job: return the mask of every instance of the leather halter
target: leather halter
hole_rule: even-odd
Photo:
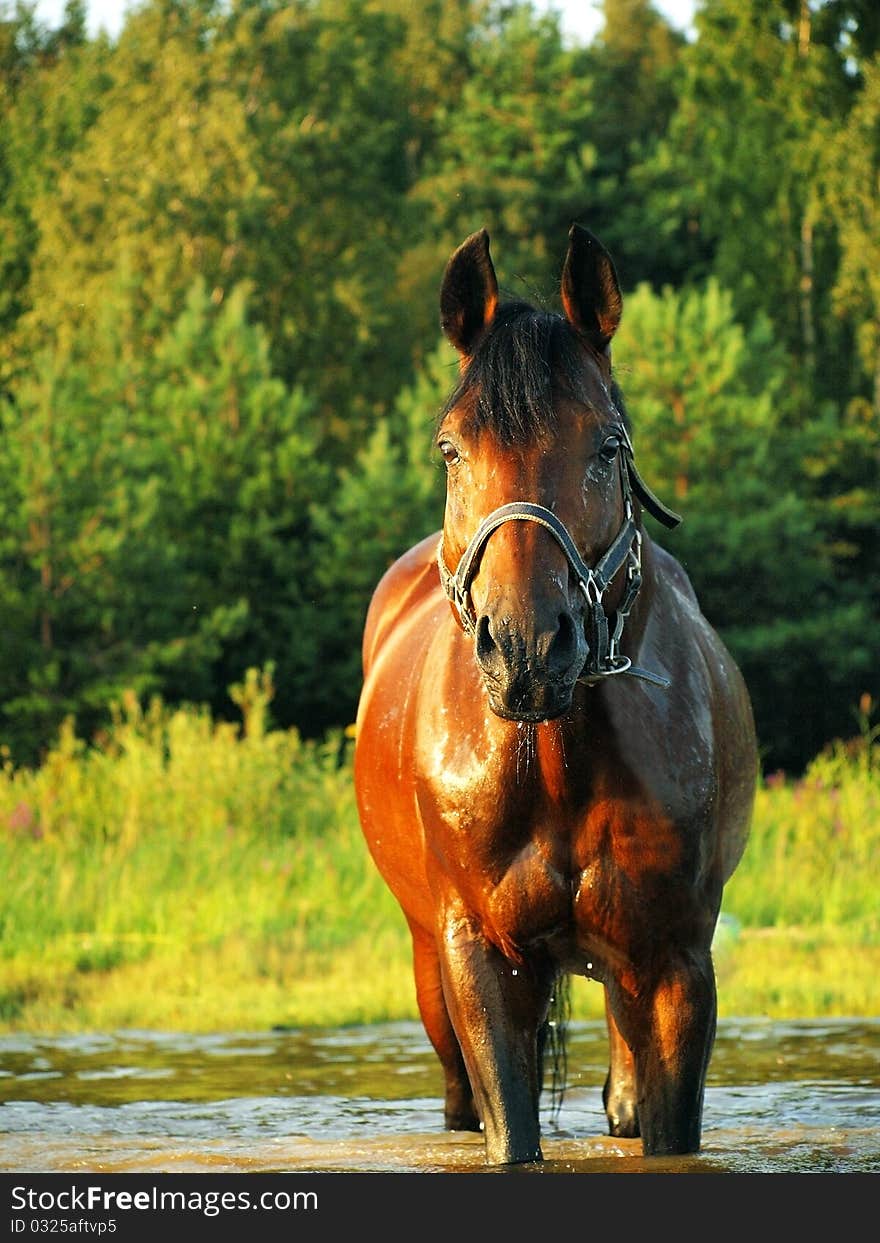
[[[532,521],[543,527],[553,535],[566,557],[587,603],[585,623],[588,653],[578,681],[590,685],[616,674],[628,673],[664,688],[670,686],[667,678],[633,665],[630,659],[619,652],[619,643],[625,622],[641,586],[641,532],[635,521],[632,500],[633,493],[655,518],[670,530],[679,524],[681,517],[663,505],[644,483],[635,467],[632,443],[624,424],[612,424],[608,429],[621,438],[619,461],[625,512],[624,522],[611,544],[593,568],[586,564],[567,528],[551,510],[532,502],[516,501],[500,506],[483,520],[469,542],[454,572],[449,570],[444,557],[442,535],[438,546],[437,559],[441,581],[445,592],[455,609],[466,634],[474,635],[477,624],[470,589],[483,548],[494,531],[508,521]],[[603,605],[603,597],[614,578],[625,564],[627,568],[626,585],[621,603],[609,619]]]

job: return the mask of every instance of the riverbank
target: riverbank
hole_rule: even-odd
[[[59,1033],[132,1030],[215,1032],[346,1026],[417,1018],[408,942],[404,932],[386,931],[354,937],[349,945],[327,954],[299,953],[284,945],[230,938],[215,946],[170,947],[155,943],[139,946],[142,961],[85,966],[120,953],[120,942],[82,937],[77,961],[20,958],[4,963],[2,1032]],[[864,944],[859,930],[740,929],[734,943],[715,955],[720,1017],[784,1018],[873,1017],[879,1014],[880,945]],[[571,988],[573,1019],[600,1018],[604,1012],[602,988],[593,982],[575,980]]]
[[[358,826],[351,783],[350,744],[342,735],[309,745],[292,732],[265,730],[257,702],[242,732],[197,710],[171,711],[156,702],[145,712],[132,698],[101,745],[88,747],[68,727],[40,770],[16,770],[7,762],[0,776],[0,866],[9,880],[0,896],[0,1032],[65,1032],[130,1029],[223,1031],[354,1024],[417,1018],[408,936],[402,915],[368,857]],[[877,863],[880,858],[880,775],[876,739],[865,723],[860,738],[818,757],[799,781],[771,774],[759,784],[752,837],[743,862],[727,888],[715,949],[720,1015],[777,1017],[874,1016],[880,1011],[880,922],[877,911]],[[602,988],[579,980],[572,989],[572,1017],[597,1018],[603,1013]]]

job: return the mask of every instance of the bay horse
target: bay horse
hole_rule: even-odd
[[[539,1110],[548,1015],[559,981],[582,975],[604,984],[610,1060],[602,1097],[611,1136],[640,1137],[644,1155],[694,1153],[700,1149],[705,1079],[715,1037],[716,989],[711,948],[723,890],[746,846],[758,771],[753,714],[742,675],[700,608],[684,568],[642,527],[644,509],[670,528],[680,520],[647,487],[635,466],[634,433],[611,367],[610,344],[623,312],[618,278],[609,253],[587,229],[572,225],[561,277],[562,314],[500,299],[486,229],[469,236],[448,260],[440,290],[441,326],[461,359],[453,391],[440,416],[436,442],[448,473],[443,527],[405,553],[382,577],[370,603],[363,636],[364,678],[356,722],[355,781],[360,820],[370,855],[401,907],[411,933],[416,997],[422,1022],[445,1073],[445,1128],[484,1131],[485,1161],[493,1166],[542,1161]]]

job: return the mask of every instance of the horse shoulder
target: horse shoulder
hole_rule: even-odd
[[[375,588],[368,610],[364,628],[362,654],[364,673],[368,671],[376,655],[402,615],[439,588],[439,576],[437,566],[437,552],[440,536],[439,530],[426,537],[398,558],[386,571]]]
[[[652,551],[657,572],[680,602],[677,611],[680,621],[688,620],[703,659],[698,665],[690,662],[692,675],[701,667],[709,695],[706,706],[711,722],[717,789],[714,807],[721,834],[720,841],[722,874],[725,882],[734,870],[744,850],[753,808],[758,767],[758,750],[751,702],[743,675],[721,637],[703,613],[686,571],[668,551],[655,544]]]
[[[660,545],[652,544],[651,551],[656,580],[663,583],[668,602],[677,601],[676,612],[680,622],[687,622],[704,658],[703,668],[719,699],[735,706],[737,713],[751,718],[751,710],[743,677],[721,636],[705,615],[686,571],[677,559]]]
[[[694,589],[687,573],[679,561],[667,549],[651,541],[651,553],[659,576],[667,583],[672,586],[687,600],[690,605],[699,609],[699,603]]]

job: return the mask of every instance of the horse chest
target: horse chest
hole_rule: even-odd
[[[538,746],[530,757],[516,756],[509,746],[481,752],[470,744],[436,751],[421,788],[420,803],[427,855],[435,884],[479,922],[490,939],[515,959],[537,948],[581,972],[587,963],[627,959],[667,916],[668,894],[690,871],[687,835],[647,802],[591,797],[570,780],[563,784],[552,753],[543,757]]]

